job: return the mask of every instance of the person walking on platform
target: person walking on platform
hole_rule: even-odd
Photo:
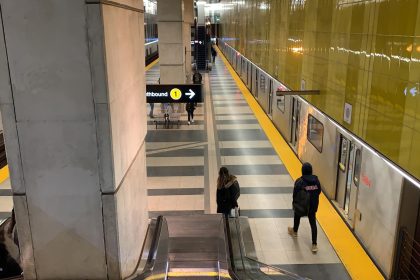
[[[312,167],[310,163],[307,162],[302,165],[302,176],[295,181],[293,192],[293,204],[292,202],[294,213],[294,227],[288,227],[288,233],[293,237],[297,237],[297,234],[300,222],[300,217],[308,216],[309,222],[311,227],[312,237],[312,252],[314,253],[318,251],[317,244],[317,235],[316,214],[318,207],[319,201],[319,197],[321,190],[321,186],[317,176],[313,175]]]
[[[217,55],[217,53],[215,49],[213,48],[215,47],[211,47],[212,60],[214,64],[215,63],[215,59]]]
[[[240,188],[236,176],[231,175],[226,167],[221,167],[219,171],[219,175],[217,181],[217,191],[216,195],[217,203],[217,213],[221,213],[225,215],[225,217],[235,217],[236,210],[238,207],[238,203],[237,201],[240,195]]]
[[[195,104],[192,102],[190,102],[186,104],[186,110],[188,114],[188,125],[190,125],[190,123],[194,123],[194,116]]]

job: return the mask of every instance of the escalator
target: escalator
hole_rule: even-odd
[[[285,280],[300,280],[307,279],[286,271],[262,263],[254,259],[255,253],[248,221],[245,217],[225,219],[222,215],[214,214],[210,215],[172,216],[161,216],[151,222],[143,248],[143,254],[137,274],[129,279],[136,280],[145,279],[149,280],[166,279],[170,280],[175,279],[179,280],[196,279],[220,279],[249,280],[253,279],[264,280],[278,279]]]

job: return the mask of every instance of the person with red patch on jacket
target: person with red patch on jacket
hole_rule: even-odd
[[[319,196],[321,192],[321,186],[317,176],[313,175],[312,167],[310,163],[307,162],[302,165],[302,176],[295,181],[293,192],[293,199],[294,221],[294,227],[288,227],[289,234],[293,237],[297,237],[297,234],[300,222],[300,217],[308,216],[309,222],[311,227],[312,237],[312,252],[316,253],[318,249],[317,244],[317,236],[316,213],[318,209],[319,200]]]

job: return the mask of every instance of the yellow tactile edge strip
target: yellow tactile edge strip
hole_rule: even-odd
[[[157,59],[150,63],[146,66],[145,67],[145,72],[146,72],[151,69],[151,68],[155,66],[155,64],[157,64],[159,60],[159,58],[157,58]]]
[[[352,233],[323,193],[321,192],[319,208],[317,214],[317,220],[324,231],[339,257],[353,279],[362,280],[369,280],[384,279],[381,273]],[[301,162],[286,142],[240,78],[220,50],[216,48],[219,55],[222,59],[250,107],[254,113],[265,133],[291,176],[294,180],[301,176]]]
[[[4,166],[4,167],[0,169],[0,183],[4,182],[8,177],[9,179],[9,172],[8,165]]]

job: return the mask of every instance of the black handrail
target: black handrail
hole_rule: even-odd
[[[163,221],[163,216],[158,216],[157,218],[156,225],[156,229],[154,233],[149,252],[148,258],[142,273],[135,278],[136,279],[143,279],[150,275],[153,271],[154,263],[154,259],[156,255],[158,245],[162,227]]]
[[[278,272],[292,279],[300,280],[309,279],[279,268],[274,266],[268,265],[252,258],[248,257],[243,249],[245,248],[242,237],[242,231],[238,216],[234,220],[235,225],[238,236],[239,247],[240,251],[242,264],[244,268],[249,266],[250,263],[254,263],[259,265],[259,267],[265,267]],[[235,266],[233,262],[233,251],[232,240],[230,234],[227,234],[226,238],[227,238],[228,242],[231,261],[230,260],[230,265],[234,274],[230,276],[236,277],[236,279],[239,279],[235,271]],[[226,218],[226,231],[231,233],[230,228],[229,222],[229,218]],[[246,273],[249,279],[253,279],[253,275]]]

